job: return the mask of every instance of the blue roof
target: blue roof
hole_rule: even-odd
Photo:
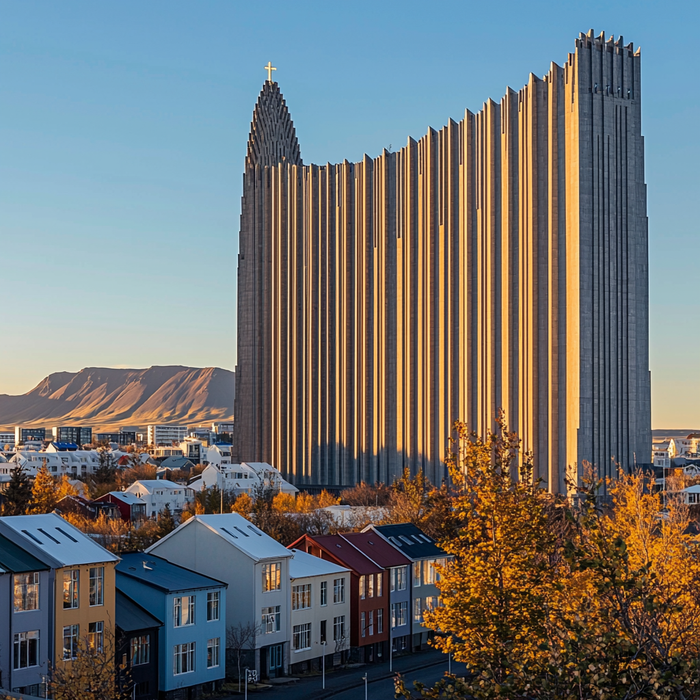
[[[129,597],[117,588],[115,602],[115,612],[116,624],[123,632],[132,632],[161,626],[162,622],[149,613]]]
[[[407,557],[412,560],[434,557],[438,558],[445,557],[446,553],[436,544],[434,540],[421,531],[416,525],[408,523],[400,524],[378,525],[371,525],[366,528],[375,530]]]
[[[44,570],[48,570],[49,566],[38,559],[5,537],[0,534],[0,570],[16,573],[23,573]]]
[[[221,447],[224,446],[228,447],[232,447],[232,445],[231,443],[221,442],[217,442],[212,446],[217,446]]]
[[[69,450],[78,451],[78,445],[73,443],[63,442],[59,442],[53,441],[51,444],[55,447],[60,450]]]
[[[219,587],[227,587],[225,583],[169,562],[164,559],[152,554],[140,553],[123,554],[121,560],[116,567],[117,574],[130,577],[150,586],[169,593],[176,592]]]

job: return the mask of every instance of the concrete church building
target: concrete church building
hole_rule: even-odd
[[[270,70],[254,111],[245,166],[238,269],[238,354],[234,461],[268,461],[296,485],[351,485],[361,480],[391,482],[407,464],[439,483],[445,474],[443,460],[452,422],[460,418],[481,434],[492,427],[499,406],[536,459],[536,473],[553,491],[562,491],[567,467],[589,460],[605,475],[646,460],[651,451],[648,319],[648,252],[639,48],[592,32],[580,35],[562,67],[553,63],[543,79],[532,74],[526,86],[453,121],[396,151],[353,163],[304,165],[290,114]]]

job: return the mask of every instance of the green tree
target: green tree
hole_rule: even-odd
[[[157,539],[164,537],[176,528],[176,524],[169,506],[167,503],[157,517],[157,527],[156,531]]]
[[[94,480],[97,484],[107,484],[115,481],[117,471],[116,467],[116,463],[108,447],[103,446],[98,449],[98,466],[93,476]]]
[[[22,467],[18,464],[10,472],[10,480],[4,494],[3,515],[18,515],[25,514],[31,499],[32,493],[32,488],[29,477]]]
[[[32,492],[31,501],[28,512],[34,514],[49,513],[53,511],[60,496],[56,479],[52,476],[44,461],[44,463],[37,473],[32,486]]]

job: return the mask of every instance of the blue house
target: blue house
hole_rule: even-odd
[[[49,670],[47,664],[53,653],[53,619],[52,580],[50,567],[0,534],[0,688],[39,696],[45,693],[44,682]]]
[[[158,657],[159,661],[158,682],[160,697],[168,700],[181,697],[185,688],[190,696],[200,690],[214,691],[225,677],[226,619],[226,584],[169,562],[152,554],[135,553],[124,555],[116,568],[116,588],[163,623],[158,635]]]

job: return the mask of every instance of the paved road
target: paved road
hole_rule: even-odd
[[[364,700],[364,684],[362,677],[366,672],[368,676],[368,700],[391,700],[394,696],[393,676],[398,672],[403,674],[410,688],[413,680],[419,680],[427,684],[436,682],[447,670],[447,658],[435,649],[395,658],[393,666],[393,674],[389,674],[389,663],[367,665],[353,669],[345,669],[326,675],[326,690],[322,689],[321,677],[304,678],[293,684],[274,687],[263,692],[249,695],[251,700]],[[453,662],[452,669],[455,673],[463,672],[464,667]],[[231,696],[232,700],[241,696]]]

